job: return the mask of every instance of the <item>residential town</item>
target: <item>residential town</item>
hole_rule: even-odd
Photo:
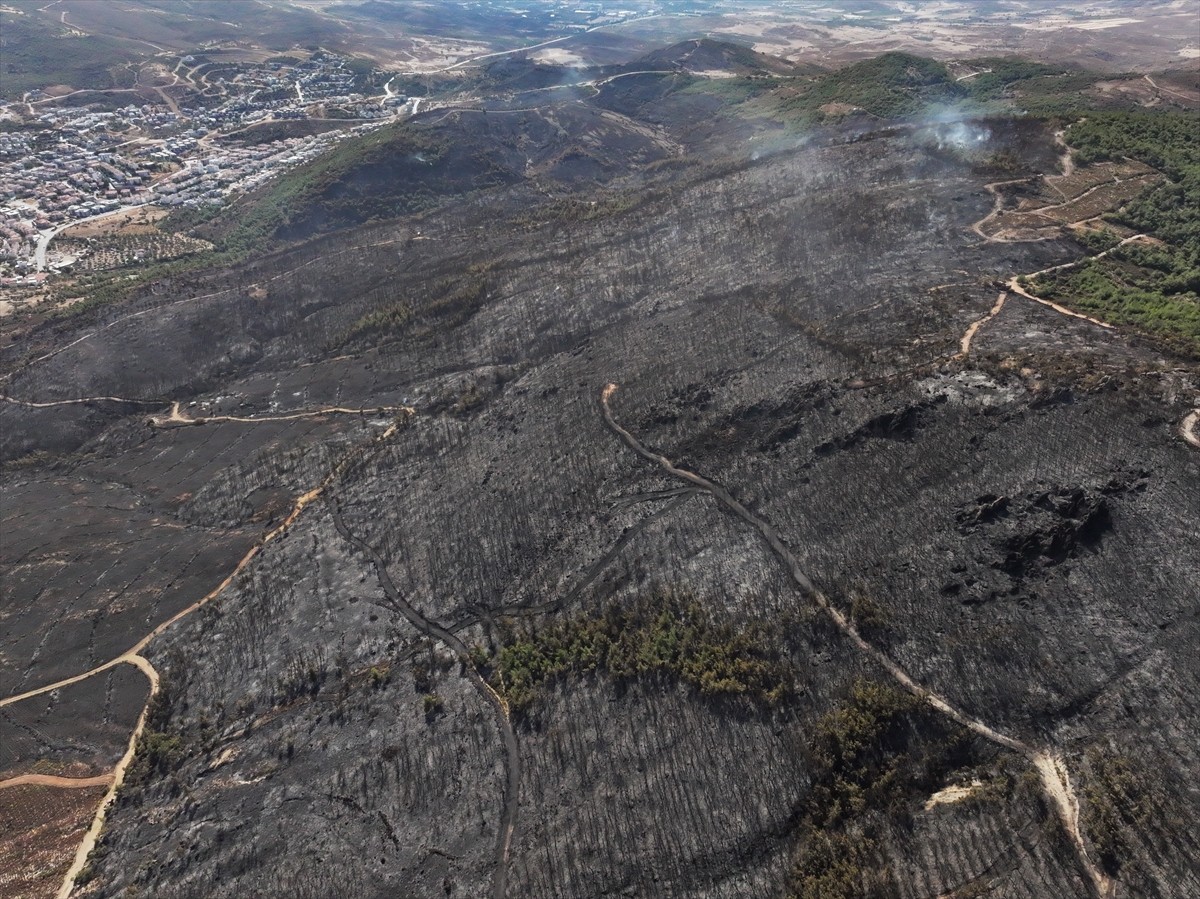
[[[177,102],[162,90],[154,103],[145,99],[147,92],[126,92],[135,101],[121,106],[96,101],[80,106],[35,90],[20,102],[0,105],[0,284],[35,284],[54,272],[69,268],[76,258],[55,251],[49,240],[62,229],[81,221],[140,206],[191,207],[225,202],[228,197],[255,189],[283,171],[309,161],[345,137],[374,128],[409,109],[407,98],[395,96],[353,60],[319,51],[306,60],[284,58],[255,65],[207,66],[211,74],[191,82],[205,87]],[[313,128],[295,128],[293,136],[246,138],[271,122],[286,123],[318,119]],[[184,55],[176,70],[204,71],[204,61]],[[89,100],[105,97],[99,92],[79,91]]]

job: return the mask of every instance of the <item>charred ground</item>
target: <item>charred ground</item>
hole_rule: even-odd
[[[283,250],[165,280],[125,301],[22,327],[4,351],[5,554],[4,695],[19,695],[136,651],[161,675],[136,756],[81,880],[87,896],[932,896],[1093,897],[1089,865],[1114,878],[1114,896],[1186,897],[1198,891],[1196,613],[1200,456],[1178,433],[1199,389],[1193,365],[1150,339],[1094,324],[1005,290],[1005,281],[1092,253],[1074,237],[1002,242],[972,228],[994,210],[997,159],[1023,176],[1056,173],[1055,124],[1037,119],[883,122],[860,118],[801,132],[772,120],[735,118],[707,91],[663,90],[664,76],[627,76],[566,107],[504,113],[445,109],[410,125],[447,171],[424,211],[364,227],[318,215],[422,184],[387,148],[332,177],[270,236]],[[112,761],[146,697],[125,662],[85,680],[0,710],[22,740],[5,777],[25,774],[39,757],[82,766]],[[1081,799],[1079,851],[1026,755],[970,730],[898,687],[890,669],[853,642],[789,569],[790,558],[867,642],[946,702],[1024,745],[1060,756]],[[67,712],[76,691],[104,689],[112,724],[80,730]],[[492,139],[500,177],[478,184],[471,151]],[[711,488],[638,455],[617,429]],[[158,623],[202,603],[142,647]]]

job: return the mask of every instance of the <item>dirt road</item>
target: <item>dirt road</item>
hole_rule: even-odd
[[[134,653],[128,653],[121,660],[135,665],[146,674],[150,682],[149,694],[128,741],[126,751],[106,780],[110,787],[102,799],[68,869],[56,895],[56,899],[68,899],[74,887],[76,879],[86,865],[88,857],[98,840],[109,808],[115,799],[126,773],[136,754],[137,747],[145,726],[150,707],[160,688],[160,679],[158,673],[146,659]]]
[[[1132,242],[1155,239],[1145,234],[1135,234],[1120,241],[1108,250],[1070,262],[1057,265],[1023,276],[1015,276],[1007,281],[1006,285],[1010,291],[1052,309],[1061,314],[1088,322],[1108,330],[1115,330],[1114,325],[1101,320],[1069,309],[1057,303],[1034,295],[1021,286],[1018,279],[1020,277],[1030,280],[1053,272],[1066,270],[1080,265],[1088,261],[1104,258],[1115,250]]]
[[[142,400],[111,396],[101,396],[77,398],[63,400],[43,402],[26,401],[3,395],[0,399],[6,402],[31,408],[50,408],[71,405],[82,405],[103,402],[109,402],[121,404],[153,405],[158,406],[164,405],[162,400]]]
[[[1114,326],[1101,320],[1071,310],[1055,302],[1033,295],[1020,286],[1017,277],[1009,279],[1006,285],[1011,291],[1023,297],[1052,309],[1061,314],[1088,322],[1108,330],[1113,330]]]
[[[74,887],[75,880],[86,864],[87,858],[100,834],[108,810],[136,753],[137,745],[143,731],[150,706],[160,687],[160,677],[155,668],[141,653],[153,640],[173,625],[218,597],[259,554],[265,546],[285,532],[299,517],[307,507],[322,497],[326,490],[339,479],[353,462],[382,445],[396,433],[402,423],[412,412],[408,410],[383,432],[375,436],[371,441],[348,452],[317,486],[297,498],[289,515],[249,550],[225,579],[203,597],[158,625],[126,652],[81,674],[52,683],[21,694],[0,699],[1,708],[72,685],[122,664],[132,664],[146,675],[150,683],[149,695],[132,733],[125,753],[111,774],[110,788],[102,800],[57,894],[57,899],[68,899]],[[507,859],[508,842],[504,842],[504,852]],[[512,738],[515,747],[515,733]]]
[[[1007,292],[1001,292],[995,304],[987,314],[970,325],[960,340],[960,349],[954,358],[962,359],[968,356],[972,342],[980,328],[998,315],[1002,309],[1008,296]]]
[[[77,789],[109,785],[114,776],[110,773],[83,778],[65,777],[49,775],[33,774],[22,775],[0,781],[0,789],[28,785],[48,786],[69,789]]]
[[[224,415],[189,417],[182,412],[180,402],[174,402],[168,416],[155,416],[150,419],[151,424],[156,427],[186,426],[228,422],[243,423],[257,423],[285,421],[324,416],[332,414],[367,415],[408,415],[416,413],[411,406],[383,406],[368,408],[325,407],[315,410],[275,415],[270,414],[248,417]]]
[[[1111,895],[1113,882],[1089,857],[1078,824],[1079,810],[1065,762],[1060,756],[1048,750],[1039,749],[1001,732],[958,709],[943,697],[920,685],[890,657],[862,637],[853,623],[820,592],[802,569],[797,558],[783,543],[775,529],[764,519],[757,516],[719,485],[693,472],[676,467],[668,458],[650,451],[614,419],[609,402],[619,385],[611,383],[604,387],[600,395],[601,411],[606,424],[635,453],[662,468],[666,473],[696,486],[708,493],[724,508],[755,528],[787,570],[803,594],[813,600],[855,646],[883,667],[900,686],[956,722],[993,743],[1017,752],[1029,759],[1037,770],[1046,793],[1071,839],[1079,860],[1098,896],[1105,899]]]
[[[984,185],[985,190],[993,196],[993,207],[990,212],[971,226],[973,231],[985,241],[994,242],[1008,242],[1003,238],[985,233],[982,229],[990,220],[998,216],[1003,210],[1004,199],[997,188],[1011,185],[1031,183],[1034,179],[1030,177],[1013,179],[989,183]]]

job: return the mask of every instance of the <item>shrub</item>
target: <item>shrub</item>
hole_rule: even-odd
[[[740,697],[761,708],[773,708],[791,696],[794,676],[789,666],[761,648],[764,641],[752,629],[738,630],[728,624],[714,622],[695,599],[681,592],[657,590],[625,609],[614,603],[598,614],[585,614],[535,632],[519,635],[502,647],[494,662],[493,685],[504,695],[514,713],[523,714],[548,686],[567,676],[598,672],[619,682],[658,677],[684,682],[704,697]]]

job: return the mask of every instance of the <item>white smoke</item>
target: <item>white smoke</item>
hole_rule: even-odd
[[[919,126],[915,134],[918,141],[943,151],[948,150],[966,153],[983,148],[991,140],[992,134],[987,126],[970,118],[969,114],[961,110],[947,109],[927,117],[923,124]]]

